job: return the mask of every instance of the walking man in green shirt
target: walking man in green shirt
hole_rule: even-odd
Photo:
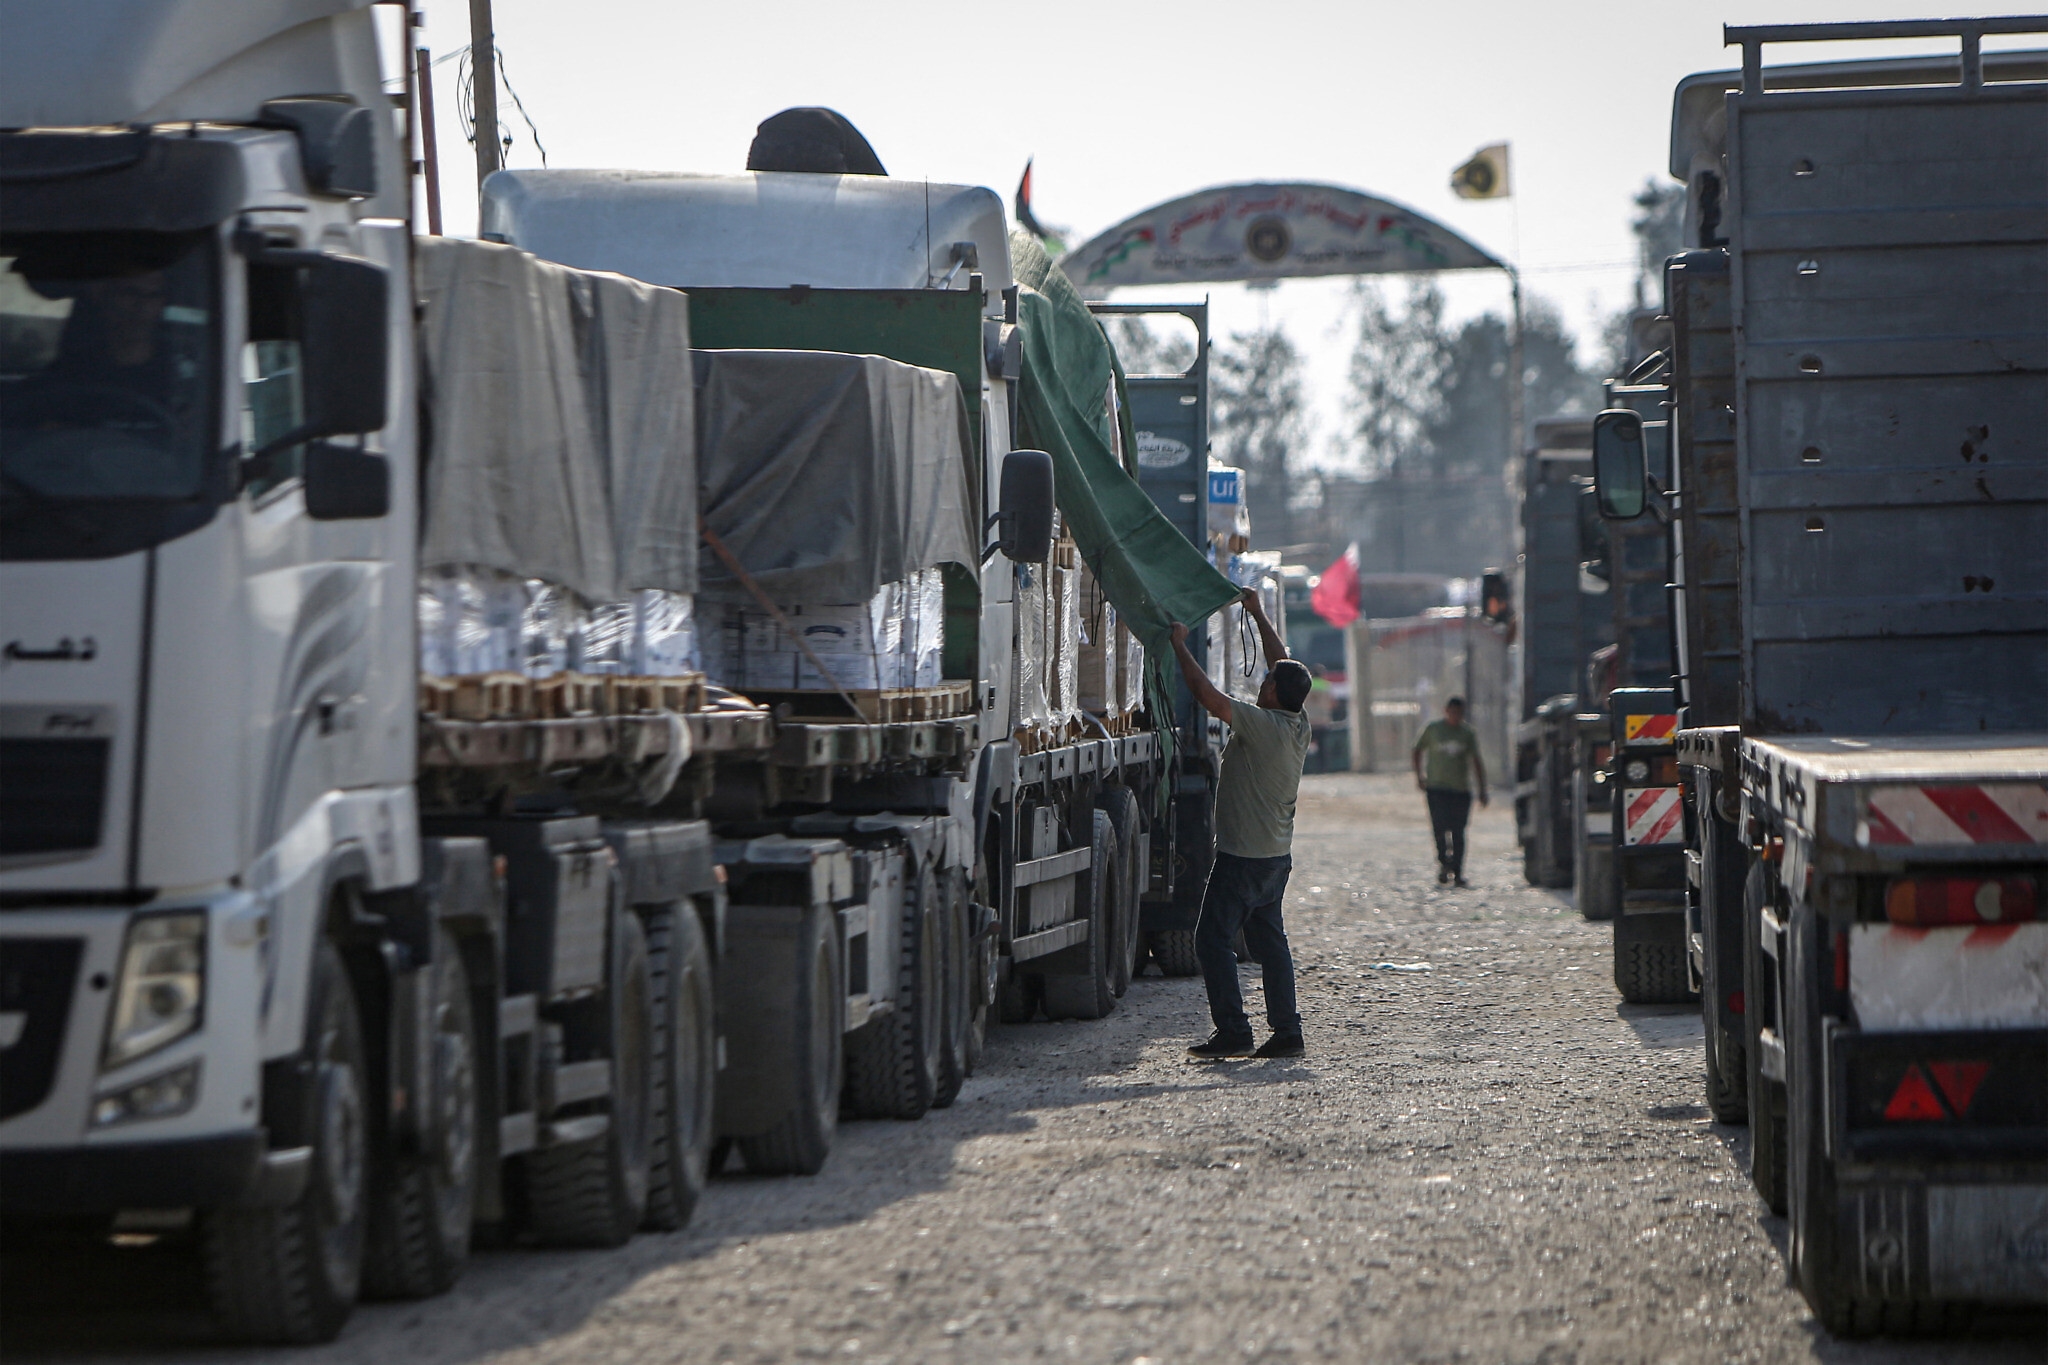
[[[1194,1059],[1300,1056],[1304,1049],[1291,957],[1282,919],[1282,899],[1291,868],[1291,840],[1298,788],[1312,732],[1302,708],[1314,682],[1306,666],[1289,658],[1254,589],[1247,589],[1241,599],[1258,628],[1268,669],[1255,706],[1234,700],[1214,686],[1187,648],[1188,627],[1175,623],[1171,637],[1182,674],[1199,705],[1231,728],[1215,799],[1216,852],[1196,930],[1196,953],[1203,972],[1215,1031],[1213,1038],[1188,1050]],[[1240,931],[1262,970],[1270,1039],[1256,1050],[1239,983],[1234,943]]]
[[[1427,725],[1416,742],[1411,757],[1418,786],[1427,799],[1439,865],[1437,883],[1453,882],[1460,888],[1468,885],[1462,872],[1466,843],[1465,833],[1474,792],[1474,778],[1480,806],[1488,805],[1487,784],[1476,731],[1466,723],[1464,699],[1454,696],[1446,702],[1443,718]]]

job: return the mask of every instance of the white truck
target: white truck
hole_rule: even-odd
[[[438,543],[450,470],[504,454],[466,441],[448,406],[460,384],[424,354],[443,338],[457,266],[481,261],[505,279],[546,274],[571,319],[475,335],[543,358],[497,391],[509,411],[542,382],[597,435],[544,472],[568,483],[474,485],[567,504],[618,533],[619,555],[581,553],[599,576],[625,561],[626,525],[647,506],[694,505],[701,457],[783,447],[724,429],[698,446],[685,401],[661,431],[630,430],[626,371],[694,367],[661,391],[713,405],[719,374],[757,381],[781,362],[694,356],[682,294],[536,262],[502,246],[416,241],[369,10],[350,1],[0,8],[0,1207],[11,1237],[46,1219],[126,1235],[189,1238],[202,1256],[210,1304],[227,1334],[279,1342],[332,1336],[360,1293],[416,1297],[445,1289],[459,1273],[476,1227],[574,1246],[680,1225],[728,1141],[754,1171],[814,1172],[826,1157],[841,1109],[911,1118],[955,1094],[996,1010],[1095,1017],[1113,1007],[1138,947],[1138,898],[1160,880],[1147,850],[1169,756],[1141,710],[1114,732],[1070,717],[1018,744],[1019,670],[1043,674],[1050,656],[1003,608],[1047,600],[1053,519],[1050,460],[1010,451],[1004,380],[1017,378],[1016,324],[973,270],[918,290],[968,356],[819,357],[838,382],[942,390],[964,442],[881,428],[844,448],[900,471],[972,459],[954,514],[970,527],[979,562],[947,568],[942,687],[849,696],[847,715],[811,715],[799,698],[706,700],[701,677],[423,677],[422,545]],[[737,557],[725,585],[771,574],[724,516],[745,515],[748,494],[706,475],[704,519]],[[697,584],[695,527],[647,525],[687,549],[618,591],[685,597]],[[994,270],[1007,258],[1000,206],[965,192],[982,217],[965,232]]]

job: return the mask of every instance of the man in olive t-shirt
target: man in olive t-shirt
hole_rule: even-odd
[[[1417,739],[1411,758],[1417,781],[1427,800],[1439,862],[1438,883],[1454,882],[1459,888],[1468,885],[1462,873],[1465,850],[1465,835],[1476,779],[1478,801],[1483,807],[1488,803],[1486,780],[1477,732],[1466,722],[1463,698],[1451,697],[1446,704],[1443,719],[1431,722]]]
[[[1175,624],[1172,639],[1184,680],[1205,710],[1231,727],[1215,800],[1216,852],[1196,930],[1196,953],[1202,968],[1216,1032],[1211,1039],[1188,1050],[1197,1059],[1300,1056],[1304,1048],[1290,953],[1282,919],[1282,901],[1291,866],[1291,839],[1298,790],[1311,730],[1302,708],[1314,681],[1304,665],[1289,658],[1254,589],[1245,591],[1241,600],[1258,627],[1268,668],[1256,706],[1233,700],[1214,686],[1187,648],[1187,626]],[[1267,1016],[1273,1034],[1254,1054],[1254,1038],[1238,979],[1235,943],[1240,930],[1262,970]]]

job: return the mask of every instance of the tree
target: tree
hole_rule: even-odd
[[[1210,374],[1212,447],[1222,463],[1244,469],[1252,524],[1261,543],[1274,546],[1293,542],[1296,483],[1299,456],[1307,439],[1300,352],[1283,330],[1273,328],[1230,336],[1227,342],[1211,345]]]
[[[1417,571],[1464,575],[1508,555],[1512,545],[1513,490],[1504,472],[1530,438],[1509,441],[1510,326],[1499,314],[1486,313],[1453,327],[1443,320],[1443,296],[1432,281],[1416,281],[1408,289],[1405,307],[1396,312],[1375,282],[1361,284],[1358,338],[1351,365],[1354,432],[1367,482],[1360,498],[1339,499],[1361,509],[1327,530],[1334,545],[1356,537],[1366,571]],[[1526,420],[1590,412],[1597,404],[1597,384],[1576,362],[1573,339],[1554,307],[1532,296],[1525,303],[1523,348]]]
[[[1631,226],[1638,243],[1641,277],[1647,288],[1646,297],[1653,300],[1659,296],[1664,261],[1683,251],[1687,192],[1683,185],[1649,178],[1633,199],[1636,210]]]
[[[1452,361],[1443,322],[1444,298],[1433,280],[1411,280],[1404,307],[1396,313],[1378,281],[1368,279],[1354,286],[1360,319],[1350,369],[1359,465],[1368,476],[1392,471],[1406,460],[1427,459],[1426,430],[1441,401],[1441,386]]]

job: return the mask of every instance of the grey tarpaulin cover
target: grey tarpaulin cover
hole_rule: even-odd
[[[804,351],[733,350],[696,352],[699,483],[705,521],[767,593],[782,601],[865,602],[880,588],[922,569],[949,562],[972,568],[978,564],[980,516],[974,445],[957,379],[952,374],[867,355]],[[742,590],[707,547],[699,566],[706,590]]]
[[[424,307],[421,341],[431,434],[421,566],[478,565],[567,587],[592,603],[619,601],[638,588],[694,593],[697,584],[696,469],[686,296],[619,276],[568,269],[497,244],[428,237],[417,240],[417,279]]]

